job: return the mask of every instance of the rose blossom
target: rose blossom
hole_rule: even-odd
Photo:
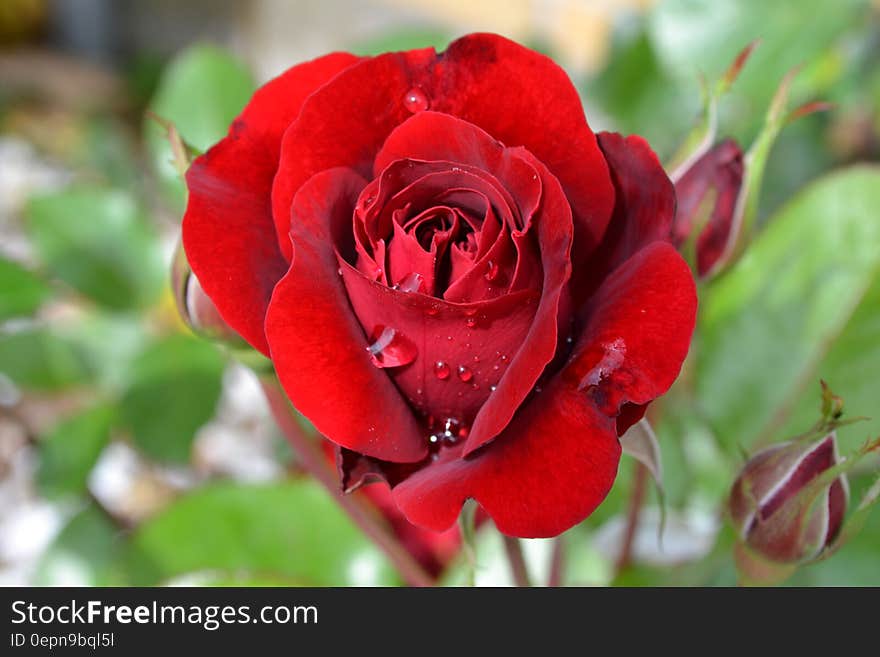
[[[439,531],[452,526],[465,499],[474,497],[505,534],[552,537],[583,519],[605,498],[617,473],[620,436],[675,379],[689,347],[697,300],[689,268],[668,242],[675,206],[674,188],[644,139],[590,131],[577,92],[563,71],[549,59],[498,36],[478,34],[457,40],[442,54],[429,48],[365,58],[336,53],[294,67],[259,89],[223,140],[194,162],[187,175],[190,196],[183,226],[184,247],[193,271],[226,322],[272,361],[289,400],[338,448],[343,485],[348,490],[377,477],[391,484],[394,502],[412,523]]]

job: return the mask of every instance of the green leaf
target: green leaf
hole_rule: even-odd
[[[40,559],[33,583],[38,586],[123,586],[129,583],[124,569],[125,539],[106,514],[91,504],[72,517]]]
[[[30,237],[47,270],[86,296],[114,311],[147,306],[157,297],[164,279],[164,266],[157,237],[134,201],[125,193],[101,188],[79,187],[35,198],[29,203],[26,212]]]
[[[0,256],[0,289],[4,290],[0,298],[0,321],[13,317],[20,317],[30,315],[36,311],[39,307],[51,294],[51,288],[39,276],[16,263]]]
[[[10,378],[16,385],[26,388],[40,390],[56,390],[91,380],[92,372],[84,353],[64,337],[43,326],[9,333],[0,333],[0,372]]]
[[[880,370],[880,289],[880,278],[877,278],[854,314],[817,368],[816,376],[828,382],[829,386],[844,400],[844,417],[867,416],[867,421],[853,424],[838,430],[844,452],[848,451],[867,438],[880,435],[880,414],[878,410],[878,374]],[[817,384],[807,386],[794,405],[790,418],[783,433],[797,434],[816,420],[819,396]]]
[[[67,495],[79,495],[85,491],[89,474],[103,449],[109,440],[111,425],[115,416],[112,408],[105,406],[97,406],[80,413],[56,425],[40,444],[40,454],[37,479],[41,492],[48,497],[59,497]]]
[[[216,47],[204,44],[190,47],[179,54],[169,65],[163,74],[157,91],[150,105],[151,111],[174,124],[185,142],[201,151],[206,150],[226,135],[230,125],[246,104],[255,89],[255,84],[248,70],[230,54]],[[164,189],[178,209],[182,210],[185,197],[185,187],[172,162],[173,157],[163,129],[153,121],[147,120],[145,124],[147,142]]]
[[[615,129],[625,133],[637,133],[647,138],[655,150],[661,153],[671,153],[692,122],[699,109],[700,98],[696,75],[684,81],[673,80],[660,66],[654,47],[641,25],[616,31],[608,66],[586,86],[585,95],[591,102],[596,102],[609,116]]]
[[[209,571],[256,573],[299,581],[318,586],[341,585],[390,585],[398,581],[385,557],[360,532],[323,489],[309,479],[295,482],[260,485],[214,484],[186,496],[143,524],[133,535],[132,570],[139,584],[151,585],[185,573]]]
[[[867,0],[839,0],[830,11],[827,0],[801,0],[795,3],[754,0],[666,0],[649,13],[649,35],[664,69],[671,76],[692,80],[701,71],[711,79],[716,79],[741,48],[758,37],[763,39],[734,88],[734,94],[748,99],[752,105],[764,109],[783,75],[794,66],[814,63],[824,51],[869,12]],[[819,76],[810,76],[810,92],[816,92],[828,81]]]
[[[152,343],[134,361],[130,375],[130,385],[123,397],[120,408],[123,425],[130,429],[134,441],[146,455],[159,460],[185,463],[189,460],[191,448],[196,431],[212,417],[221,391],[221,379],[225,363],[224,359],[214,346],[207,342],[182,335],[175,335]]]
[[[876,220],[876,209],[880,204],[880,168],[865,166],[840,171],[816,181],[781,209],[735,267],[705,290],[702,299],[695,386],[699,405],[723,445],[733,454],[737,445],[748,446],[756,440],[766,441],[780,429],[780,421],[796,396],[817,379],[816,369],[862,301],[880,266],[880,225]]]

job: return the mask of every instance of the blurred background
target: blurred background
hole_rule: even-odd
[[[444,44],[472,30],[498,32],[547,53],[566,68],[581,91],[592,128],[643,134],[665,161],[684,138],[700,110],[699,75],[715,79],[744,45],[759,37],[762,43],[721,108],[721,133],[748,145],[758,132],[769,100],[786,70],[801,65],[792,93],[795,104],[820,99],[835,103],[832,111],[803,118],[784,130],[770,158],[760,208],[761,222],[780,214],[794,237],[824,221],[801,224],[784,205],[795,192],[827,172],[880,157],[880,3],[867,0],[444,0],[241,0],[237,2],[152,0],[4,0],[0,5],[0,585],[207,583],[286,584],[397,584],[400,577],[323,490],[305,477],[272,421],[254,375],[209,342],[193,337],[177,317],[168,275],[186,197],[162,129],[144,116],[147,109],[174,122],[187,142],[202,151],[221,137],[255,87],[295,63],[338,49],[365,54]],[[714,373],[697,382],[697,409],[671,410],[657,428],[666,462],[668,516],[662,549],[657,544],[659,509],[650,493],[626,571],[615,568],[630,491],[631,465],[626,461],[612,495],[594,516],[566,534],[567,582],[577,584],[731,584],[736,581],[720,505],[742,460],[740,449],[805,430],[816,417],[819,375],[827,376],[856,416],[875,413],[880,369],[880,295],[877,274],[878,202],[866,205],[850,233],[858,269],[839,251],[832,263],[842,288],[816,287],[828,270],[821,245],[787,280],[786,304],[769,301],[730,331],[709,322],[701,338]],[[880,584],[880,524],[874,518],[859,538],[830,560],[799,572],[793,584]],[[463,583],[463,558],[456,554],[456,536],[419,541],[420,559],[446,583]],[[510,583],[496,534],[479,533],[477,583]],[[532,572],[547,572],[552,551],[547,541],[525,541]],[[873,420],[845,430],[849,446],[880,430]],[[742,361],[755,344],[774,358]],[[802,324],[783,319],[810,303]],[[731,300],[749,283],[725,285]]]

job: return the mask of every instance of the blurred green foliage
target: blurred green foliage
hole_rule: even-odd
[[[0,256],[0,372],[27,399],[80,398],[35,438],[39,494],[64,508],[67,522],[38,564],[34,583],[155,584],[181,580],[204,584],[400,584],[388,562],[317,484],[294,474],[261,484],[195,476],[188,491],[173,490],[151,514],[125,519],[95,498],[88,482],[107,445],[124,442],[152,467],[191,474],[198,430],[215,417],[228,358],[219,348],[190,336],[174,317],[167,281],[167,259],[185,204],[185,188],[174,166],[163,128],[140,111],[146,109],[175,124],[186,143],[203,152],[223,136],[256,87],[251,74],[235,57],[213,45],[196,45],[178,54],[163,70],[151,98],[147,94],[157,68],[154,58],[135,70],[133,96],[146,104],[127,117],[111,111],[75,116],[76,148],[52,152],[77,174],[66,188],[34,195],[23,210],[22,230],[34,254],[27,264]],[[579,81],[592,124],[645,135],[666,159],[686,134],[700,107],[698,73],[714,80],[746,42],[764,40],[721,107],[720,130],[748,145],[783,74],[802,63],[793,92],[795,103],[824,98],[837,104],[831,114],[809,117],[785,129],[770,158],[761,207],[764,225],[742,260],[726,274],[702,288],[699,330],[683,378],[656,409],[670,512],[693,511],[717,519],[744,452],[805,430],[817,418],[819,376],[845,399],[847,415],[876,415],[880,361],[880,167],[860,162],[876,160],[880,128],[880,44],[877,15],[865,0],[770,2],[754,0],[665,0],[647,13],[618,21],[607,65],[592,78]],[[707,555],[693,561],[653,566],[638,562],[616,574],[613,557],[594,545],[601,531],[628,511],[634,467],[625,459],[615,488],[594,515],[565,535],[566,583],[640,585],[729,585],[737,582],[731,556],[732,530],[724,524]],[[863,532],[830,560],[798,570],[791,584],[879,584],[880,514],[874,512]],[[451,38],[443,29],[398,30],[352,47],[361,54],[444,44]],[[487,524],[477,535],[477,582],[505,581],[507,570],[498,536]],[[880,433],[880,417],[841,429],[845,449]],[[529,567],[543,576],[548,571],[549,546],[537,540],[526,545]],[[449,585],[467,582],[469,565],[460,556],[440,579]],[[872,480],[867,470],[852,475],[854,501]]]

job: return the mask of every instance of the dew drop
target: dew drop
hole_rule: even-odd
[[[397,330],[390,327],[379,325],[373,331],[371,344],[365,348],[370,355],[371,361],[377,368],[399,367],[413,362],[417,356],[417,349],[414,343]]]
[[[478,355],[474,355],[476,356],[473,356],[473,361],[476,363],[480,362],[480,359]]]
[[[497,390],[497,385],[493,385],[495,384],[491,385],[490,386],[489,388],[490,392],[493,392]]]
[[[458,377],[461,381],[466,382],[470,381],[473,377],[473,373],[468,367],[464,365],[459,365],[457,372]]]
[[[500,269],[497,263],[491,260],[489,260],[487,264],[487,268],[483,278],[490,282],[495,281],[498,277]]]
[[[476,319],[473,317],[467,317],[465,323],[468,328],[474,328],[476,325]]]
[[[426,309],[426,314],[429,316],[434,317],[438,315],[439,313],[439,307],[432,305]]]
[[[337,269],[337,274],[340,276],[344,275],[343,274],[343,270],[341,267]]]
[[[508,360],[508,356],[503,354],[499,357],[502,362],[506,362]]]
[[[624,362],[626,354],[626,346],[623,338],[618,338],[609,344],[603,345],[604,353],[598,362],[582,379],[578,388],[582,390],[589,387],[598,385],[602,380],[607,378],[613,374]]]
[[[414,113],[427,110],[429,106],[429,102],[427,97],[424,92],[417,88],[412,88],[405,94],[403,101],[404,106],[409,112]]]
[[[413,272],[401,279],[395,287],[401,291],[408,293],[421,292],[423,286],[424,278],[420,273]]]
[[[437,378],[441,380],[446,380],[450,375],[451,370],[450,366],[446,363],[442,361],[437,361],[434,365],[434,373]]]

